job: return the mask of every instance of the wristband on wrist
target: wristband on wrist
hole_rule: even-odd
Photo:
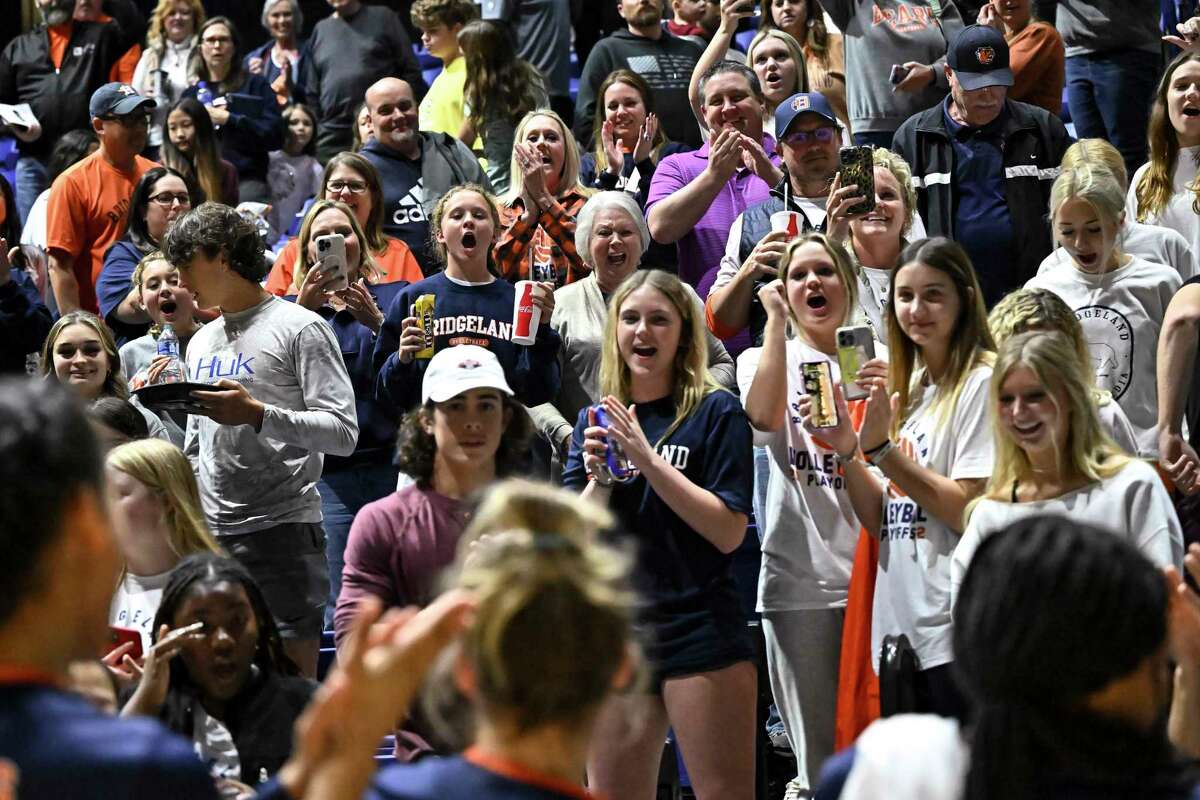
[[[858,450],[854,448],[848,456],[836,451],[834,451],[835,462],[840,465],[844,466],[857,460]]]
[[[895,448],[895,444],[889,439],[879,446],[863,454],[868,463],[874,466],[879,466],[883,459]]]

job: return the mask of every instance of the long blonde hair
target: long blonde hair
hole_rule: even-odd
[[[1095,405],[1091,400],[1091,382],[1087,370],[1081,363],[1074,345],[1066,335],[1051,331],[1033,331],[1012,336],[1001,345],[991,380],[990,399],[993,409],[998,408],[1003,383],[1014,369],[1024,366],[1032,371],[1044,387],[1061,387],[1067,399],[1068,408],[1058,408],[1060,416],[1069,415],[1067,439],[1063,451],[1058,454],[1060,474],[1073,470],[1095,482],[1116,474],[1132,460],[1111,439],[1101,426]],[[1014,483],[1032,481],[1034,474],[1028,456],[999,422],[994,427],[995,454],[992,474],[982,496],[999,501],[1011,501]],[[1052,394],[1048,393],[1051,402],[1056,402]]]
[[[372,283],[377,282],[382,277],[382,273],[372,254],[365,232],[359,224],[353,211],[345,204],[339,201],[322,199],[313,203],[302,222],[298,237],[297,258],[294,269],[294,283],[297,288],[302,285],[309,270],[312,266],[307,249],[316,217],[325,210],[334,209],[343,214],[347,219],[359,244],[360,261],[358,265],[347,265],[352,271],[351,283],[361,277]]]
[[[107,358],[107,372],[100,396],[110,396],[125,400],[129,399],[129,387],[121,367],[121,360],[114,336],[106,324],[96,315],[88,311],[80,309],[63,315],[52,326],[42,346],[40,367],[42,376],[56,376],[53,361],[53,355],[57,339],[66,328],[79,324],[90,328],[97,334]]]
[[[975,272],[967,253],[955,242],[942,236],[912,242],[902,253],[896,273],[910,265],[923,265],[948,275],[955,289],[960,303],[959,316],[950,335],[948,365],[936,384],[938,390],[933,409],[940,420],[945,420],[953,411],[970,373],[974,368],[994,363],[995,345],[987,323],[987,312]],[[889,312],[887,319],[890,364],[887,391],[899,394],[899,413],[893,417],[890,436],[895,439],[913,407],[914,388],[923,366],[918,347],[901,328],[897,313],[895,296],[897,281],[894,276],[889,288]]]
[[[1147,168],[1135,187],[1137,221],[1146,222],[1148,218],[1165,210],[1174,194],[1173,179],[1180,152],[1178,135],[1170,120],[1167,97],[1175,71],[1185,64],[1193,61],[1200,62],[1200,53],[1183,52],[1167,66],[1160,79],[1151,109],[1148,127],[1149,158]],[[1193,193],[1192,209],[1200,215],[1200,187],[1194,183],[1186,188]]]
[[[1124,160],[1119,150],[1107,140],[1098,138],[1084,138],[1071,144],[1064,153],[1060,166],[1064,170],[1090,165],[1098,166],[1106,169],[1113,174],[1121,187],[1123,196],[1127,190],[1129,178]]]
[[[809,233],[791,241],[780,258],[779,263],[781,267],[779,275],[786,299],[788,295],[791,261],[798,250],[808,244],[815,244],[821,247],[831,259],[845,295],[845,307],[842,325],[849,325],[858,312],[858,285],[855,268],[847,252],[844,248],[833,243],[824,233]],[[786,301],[790,322],[797,334],[813,345],[805,335],[790,301]]]
[[[544,117],[552,120],[559,131],[564,150],[564,158],[557,196],[561,197],[572,190],[586,197],[592,193],[591,189],[583,185],[579,180],[580,168],[580,155],[578,145],[571,130],[557,113],[547,107],[528,112],[520,121],[515,129],[513,143],[523,143],[527,130],[535,118]],[[511,205],[513,201],[522,196],[523,190],[523,173],[514,150],[510,166],[510,188],[498,199],[503,205]]]
[[[782,42],[788,51],[794,63],[797,74],[797,81],[795,86],[788,96],[797,93],[806,93],[810,91],[806,57],[801,43],[792,35],[777,27],[762,28],[755,34],[746,50],[747,66],[753,69],[753,60],[755,50],[766,41],[773,38]],[[773,112],[774,108],[769,108],[769,112]]]
[[[1118,234],[1115,249],[1118,259],[1121,254],[1121,241],[1123,237],[1120,232],[1125,210],[1125,196],[1117,177],[1101,164],[1082,164],[1074,168],[1063,170],[1055,180],[1051,188],[1049,204],[1050,221],[1053,226],[1062,205],[1071,200],[1082,200],[1091,206],[1102,222],[1116,227]]]
[[[107,454],[107,465],[136,479],[154,491],[162,501],[169,532],[167,542],[172,552],[181,559],[191,554],[200,552],[223,553],[210,532],[202,512],[198,490],[194,473],[186,457],[175,445],[160,439],[148,438],[133,441],[117,446]]]
[[[626,403],[630,402],[631,392],[630,370],[620,352],[617,336],[621,307],[630,294],[643,287],[655,289],[667,298],[681,317],[682,327],[679,344],[673,363],[673,394],[677,415],[654,447],[665,441],[700,404],[709,393],[723,390],[709,372],[704,322],[690,291],[677,277],[661,270],[639,270],[630,275],[618,288],[609,301],[603,336],[600,372],[601,395],[611,395]]]

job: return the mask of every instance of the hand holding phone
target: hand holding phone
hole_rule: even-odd
[[[838,361],[846,399],[851,400],[864,399],[870,394],[867,390],[858,385],[859,373],[862,366],[875,357],[874,339],[868,326],[847,326],[837,328],[836,335]]]
[[[874,179],[873,148],[869,146],[842,147],[839,152],[840,169],[838,174],[841,188],[853,185],[857,186],[857,194],[863,197],[863,201],[846,210],[846,214],[851,217],[866,214],[874,210],[876,205]]]
[[[342,291],[348,288],[349,284],[348,264],[345,247],[345,237],[341,234],[329,234],[316,237],[317,253],[317,258],[321,270],[328,276],[335,276],[335,280],[326,286],[326,291]]]
[[[909,70],[899,64],[893,64],[890,72],[889,79],[891,84],[896,85],[902,82],[907,75]]]

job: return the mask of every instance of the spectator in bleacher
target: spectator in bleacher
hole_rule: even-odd
[[[245,72],[237,32],[228,18],[214,17],[204,23],[199,32],[202,63],[198,73],[199,82],[185,91],[185,97],[196,98],[203,103],[216,130],[216,137],[221,146],[221,155],[237,169],[239,202],[269,202],[270,194],[267,179],[270,152],[283,144],[284,126],[274,92],[265,77]],[[212,99],[202,99],[200,83],[205,86]]]
[[[496,244],[495,259],[501,275],[511,282],[528,279],[564,286],[587,274],[575,246],[575,216],[592,191],[579,181],[579,147],[564,121],[548,109],[529,111],[517,126],[511,158],[511,186],[500,198],[502,232]]]
[[[767,198],[771,188],[783,179],[774,140],[763,132],[765,99],[756,74],[747,66],[725,60],[710,68],[698,83],[709,140],[697,151],[669,156],[660,161],[652,182],[646,208],[649,228],[656,242],[677,243],[680,278],[696,289],[705,273],[717,269],[733,220],[750,206]]]
[[[1058,0],[1055,26],[1066,47],[1066,80],[1070,113],[1078,138],[1105,138],[1115,145],[1125,159],[1127,172],[1133,172],[1147,156],[1147,128],[1156,80],[1162,66],[1161,54],[1160,4],[1154,0]]]
[[[1195,210],[1197,201],[1196,180],[1199,173],[1196,158],[1200,150],[1200,52],[1185,52],[1172,61],[1161,76],[1155,95],[1149,126],[1149,160],[1135,171],[1130,182],[1126,204],[1127,214],[1138,222],[1159,225],[1177,230],[1189,243],[1195,257],[1200,258],[1200,217]]]
[[[458,136],[465,119],[464,104],[464,86],[467,79],[467,63],[462,57],[458,36],[464,25],[478,17],[478,8],[469,0],[415,0],[411,13],[413,24],[422,31],[421,44],[429,54],[442,62],[442,69],[430,85],[427,93],[420,103],[419,114],[423,130]],[[475,145],[473,139],[468,144]]]
[[[1050,197],[1050,188],[1070,139],[1059,117],[1040,107],[1006,99],[1007,88],[1013,84],[1007,43],[999,32],[988,26],[973,25],[962,30],[952,42],[944,70],[951,89],[946,99],[908,119],[895,134],[895,149],[911,166],[920,214],[930,235],[951,237],[960,242],[970,256],[988,306],[1035,275],[1039,264],[1053,249],[1044,209]]]
[[[844,39],[841,33],[830,33],[825,25],[824,13],[817,0],[760,0],[759,13],[759,31],[776,27],[792,36],[802,45],[809,88],[824,95],[834,110],[836,118],[844,124],[849,124],[847,105]]]
[[[747,798],[753,796],[756,677],[752,644],[730,570],[732,555],[745,538],[752,493],[751,430],[735,395],[719,387],[706,368],[707,354],[701,310],[680,280],[660,270],[641,270],[624,281],[610,299],[602,352],[600,388],[609,426],[595,426],[589,407],[579,413],[563,478],[564,485],[611,509],[635,555],[634,584],[639,593],[638,617],[652,677],[646,691],[626,695],[602,711],[589,758],[589,787],[602,797],[653,797],[668,724],[672,727],[697,797]],[[618,444],[637,472],[619,482],[603,467],[611,443]]]
[[[51,377],[68,386],[84,401],[91,402],[101,397],[115,397],[126,401],[130,397],[128,383],[122,371],[118,348],[111,332],[97,316],[87,311],[77,310],[59,317],[47,334],[41,350],[40,373],[47,378]],[[153,412],[134,404],[146,421],[150,436],[169,441],[170,437],[163,424]]]
[[[168,577],[152,626],[154,645],[148,650],[138,686],[121,711],[121,715],[158,717],[169,729],[190,739],[222,791],[237,789],[243,794],[276,774],[291,754],[294,724],[318,686],[303,676],[288,655],[265,593],[244,566],[234,559],[211,553],[199,553],[183,559]],[[173,633],[198,622],[204,625],[198,632]]]
[[[627,26],[598,42],[588,55],[582,70],[575,109],[574,131],[576,138],[587,147],[593,142],[593,125],[598,87],[613,70],[624,67],[643,76],[654,90],[664,132],[673,140],[700,147],[702,139],[692,114],[687,92],[688,82],[702,51],[698,45],[670,34],[663,28],[661,3],[656,0],[618,0],[618,9]]]
[[[47,247],[49,254],[49,274],[59,313],[65,313],[79,309],[95,312],[98,308],[95,286],[107,250],[123,233],[131,195],[141,176],[156,164],[138,155],[146,145],[148,120],[154,101],[143,97],[127,84],[109,83],[92,94],[89,106],[93,128],[100,141],[99,149],[64,172],[55,182],[49,199]]]
[[[161,252],[155,251],[144,257],[136,266],[130,279],[135,295],[134,303],[150,322],[151,327],[145,335],[127,342],[120,349],[122,370],[133,391],[156,381],[167,361],[157,353],[158,338],[165,324],[170,324],[177,338],[180,357],[186,360],[187,346],[201,326],[193,296],[181,286],[178,270],[165,259]],[[160,410],[156,412],[166,428],[172,442],[182,448],[187,424],[187,413],[175,410]]]
[[[384,311],[408,281],[391,281],[373,260],[366,245],[366,237],[351,208],[335,201],[323,200],[316,202],[306,215],[298,237],[298,257],[293,282],[297,289],[291,299],[326,319],[338,340],[344,362],[354,388],[359,435],[354,452],[348,457],[329,456],[325,461],[319,486],[330,576],[330,592],[325,615],[325,629],[330,629],[341,583],[344,551],[353,518],[364,505],[392,492],[396,485],[397,469],[391,464],[398,414],[375,400],[372,358],[375,340],[384,320]],[[348,288],[336,291],[329,288],[342,274],[335,265],[331,272],[322,267],[317,238],[334,234],[344,236]]]
[[[175,445],[155,439],[143,439],[118,446],[107,453],[105,465],[106,488],[115,539],[123,562],[118,583],[109,608],[109,624],[139,631],[142,639],[142,653],[148,651],[153,643],[153,621],[171,572],[180,560],[194,553],[220,551],[204,520],[194,475],[186,457]]]
[[[350,208],[364,234],[367,249],[384,277],[383,282],[416,282],[424,277],[421,267],[412,251],[404,241],[387,235],[383,232],[384,196],[378,173],[370,162],[361,154],[344,152],[331,159],[326,165],[317,199],[340,202]],[[278,296],[297,293],[294,272],[299,252],[297,239],[292,239],[282,249],[275,260],[265,286],[268,291]]]
[[[50,185],[69,167],[96,151],[100,145],[95,132],[90,127],[66,132],[54,146],[47,163],[49,181]],[[36,198],[25,219],[20,238],[21,244],[35,245],[43,251],[46,250],[47,224],[47,213],[50,190],[49,184]],[[16,205],[14,201],[12,212],[16,220]]]
[[[949,89],[943,69],[948,45],[963,28],[963,21],[957,6],[946,0],[813,0],[815,12],[826,11],[844,36],[845,60],[849,120],[856,144],[891,148],[894,134],[905,120],[940,101]],[[897,67],[898,84],[890,79]]]
[[[1200,272],[1188,241],[1176,230],[1166,227],[1140,223],[1127,207],[1119,235],[1123,252],[1140,257],[1150,262],[1174,267],[1185,282]],[[1093,138],[1080,140],[1072,144],[1064,154],[1061,165],[1063,171],[1086,165],[1102,167],[1111,172],[1124,194],[1128,195],[1129,183],[1124,161],[1119,151],[1108,141]],[[1038,275],[1059,266],[1071,267],[1070,257],[1065,248],[1058,247],[1040,264]]]
[[[856,400],[848,418],[834,431],[814,428],[813,409],[801,363],[827,363],[833,381],[845,381],[838,366],[837,328],[857,322],[859,282],[845,249],[826,236],[811,233],[791,242],[780,259],[779,279],[758,290],[767,318],[762,346],[745,351],[738,360],[738,378],[743,404],[755,432],[756,445],[767,447],[769,469],[761,528],[763,554],[756,607],[762,614],[771,687],[797,762],[797,775],[787,786],[796,798],[810,794],[824,761],[833,754],[842,631],[856,546],[861,526],[842,475],[844,462],[854,459],[858,444],[854,424],[861,425],[865,400]],[[886,353],[879,352],[880,359],[864,364],[856,379],[858,389],[886,388]],[[796,333],[789,341],[788,327]]]
[[[35,199],[49,184],[46,161],[60,136],[73,129],[92,127],[87,99],[107,82],[111,68],[132,45],[140,42],[146,28],[144,20],[131,0],[106,0],[103,9],[114,18],[108,22],[76,22],[72,18],[76,0],[36,0],[44,24],[12,39],[0,54],[0,103],[29,103],[39,125],[26,131],[12,131],[18,140],[20,155],[17,164],[15,189],[18,215],[23,224]]]
[[[306,202],[321,190],[323,170],[316,158],[315,136],[316,132],[316,119],[311,109],[302,104],[294,104],[284,109],[282,115],[286,128],[282,149],[269,153],[268,183],[271,198],[269,218],[272,238],[276,241],[287,233]]]
[[[518,57],[532,64],[544,78],[552,109],[565,120],[570,120],[574,113],[574,103],[570,97],[571,53],[574,48],[572,33],[572,20],[584,10],[584,0],[514,0],[510,2],[483,3],[484,18],[504,21],[509,26],[512,37],[516,44]],[[596,10],[594,4],[588,4],[586,11],[592,14]],[[604,8],[612,7],[609,3],[599,3]],[[585,27],[577,25],[576,30]]]
[[[168,111],[179,99],[196,78],[200,63],[199,41],[196,32],[207,19],[201,0],[159,0],[151,16],[146,45],[139,60],[131,83],[141,94],[156,101],[149,132],[149,148],[160,148],[164,142]]]
[[[164,165],[192,178],[203,191],[207,200],[235,205],[239,202],[239,186],[237,168],[222,156],[221,147],[207,109],[196,98],[188,96],[176,101],[167,114],[167,133],[160,151],[160,159]]]
[[[979,502],[973,505],[951,563],[951,599],[953,604],[970,561],[983,540],[1018,520],[1034,516],[1063,515],[1126,539],[1154,564],[1182,569],[1185,545],[1179,521],[1164,483],[1152,466],[1119,449],[1102,428],[1091,398],[1090,365],[1080,364],[1067,337],[1054,332],[1032,332],[1011,337],[1000,347],[990,393],[996,424],[996,464]]]
[[[859,521],[879,543],[873,603],[870,653],[877,674],[884,637],[905,635],[913,646],[919,666],[910,683],[917,712],[961,716],[964,706],[952,673],[952,630],[949,597],[949,562],[964,525],[964,509],[981,492],[992,469],[993,435],[988,390],[995,355],[981,293],[965,250],[946,238],[930,238],[908,245],[893,276],[889,298],[889,363],[887,387],[872,386],[858,437],[863,460],[851,456],[842,461],[848,493]],[[853,456],[849,441],[850,415],[844,399],[838,400],[839,430],[821,431],[831,441],[836,440],[839,453]]]
[[[557,291],[551,324],[563,341],[559,358],[562,369],[562,387],[552,402],[533,407],[531,411],[537,429],[555,451],[559,464],[565,464],[574,423],[585,406],[601,402],[600,369],[608,299],[634,271],[643,267],[642,258],[651,239],[639,206],[629,193],[604,191],[591,196],[580,210],[575,235],[582,261],[589,270],[588,276]],[[707,366],[716,381],[727,389],[734,386],[733,361],[719,340],[706,331]]]
[[[764,99],[764,131],[774,137],[774,112],[780,103],[797,93],[809,92],[804,56],[799,42],[789,34],[777,28],[759,30],[747,48],[746,63],[757,75]],[[752,16],[751,8],[731,1],[723,6],[720,28],[708,45],[693,70],[688,90],[693,110],[703,130],[708,130],[699,89],[700,78],[713,66],[726,59],[740,20]]]
[[[410,84],[397,78],[384,78],[367,89],[366,100],[370,112],[373,137],[363,147],[362,156],[377,169],[384,189],[382,211],[384,232],[407,243],[427,276],[437,270],[437,262],[430,248],[429,217],[437,202],[452,187],[473,182],[490,188],[486,174],[469,147],[448,134],[420,131],[417,99]]]
[[[12,263],[8,237],[0,237],[0,374],[26,374],[28,354],[38,352],[51,327],[52,322],[50,313],[44,304],[33,280],[24,270]],[[14,224],[16,213],[14,208],[6,211]],[[10,236],[16,224],[4,225]]]
[[[491,254],[501,220],[495,199],[479,185],[468,184],[450,189],[436,205],[431,221],[435,254],[445,269],[404,289],[390,305],[374,351],[374,364],[379,373],[375,388],[379,398],[401,412],[419,405],[421,380],[429,364],[429,358],[415,358],[426,347],[421,322],[413,315],[413,304],[422,294],[435,296],[431,319],[434,352],[462,343],[480,344],[495,353],[504,369],[506,379],[520,401],[528,406],[548,402],[559,392],[560,372],[557,357],[560,341],[550,324],[554,306],[554,285],[548,281],[535,284],[531,301],[542,310],[533,345],[526,346],[511,342],[516,294],[513,284],[499,277]]]
[[[105,507],[102,465],[98,445],[79,401],[55,382],[11,379],[0,384],[0,559],[10,571],[0,610],[0,663],[6,676],[0,684],[0,748],[6,763],[6,781],[19,775],[20,795],[79,800],[95,797],[98,792],[131,797],[146,793],[178,800],[213,800],[216,796],[211,780],[189,745],[154,722],[112,719],[64,689],[68,664],[74,659],[95,658],[108,642],[107,618],[114,578],[120,566]]]
[[[461,141],[469,144],[481,139],[483,157],[487,163],[486,172],[494,191],[500,194],[507,192],[511,184],[511,163],[517,126],[529,112],[546,106],[548,99],[541,76],[533,65],[517,57],[508,29],[496,22],[476,20],[467,24],[457,35],[465,65],[464,108],[465,118],[456,137]]]
[[[149,438],[147,421],[138,408],[128,401],[115,397],[101,397],[87,405],[88,419],[99,442],[101,451],[105,453],[118,446],[132,441]]]
[[[369,107],[364,100],[356,105],[353,115],[354,121],[352,146],[351,151],[356,153],[361,151],[363,147],[374,135]]]
[[[323,163],[337,153],[349,149],[352,144],[355,106],[374,83],[391,76],[408,83],[414,104],[426,89],[408,34],[395,11],[385,7],[365,5],[359,0],[327,0],[335,13],[317,23],[308,43],[311,59],[305,95],[318,114],[317,156]]]
[[[1009,293],[989,312],[988,324],[998,347],[1011,337],[1022,333],[1035,332],[1053,332],[1067,337],[1081,369],[1089,384],[1089,392],[1096,410],[1101,428],[1123,452],[1133,454],[1138,451],[1137,436],[1125,413],[1109,391],[1099,388],[1096,384],[1095,369],[1081,322],[1063,299],[1048,289],[1024,288]]]
[[[135,43],[113,64],[109,72],[109,81],[125,83],[132,83],[136,66],[140,59],[142,50],[139,42]],[[76,0],[73,17],[76,22],[93,22],[102,24],[112,21],[113,17],[103,12],[101,8],[102,0]]]
[[[760,347],[766,319],[757,291],[777,277],[777,262],[786,245],[785,233],[771,233],[770,215],[786,210],[800,213],[800,231],[824,231],[826,226],[826,203],[838,170],[842,128],[828,99],[819,93],[796,94],[779,106],[775,114],[775,128],[780,137],[776,146],[787,172],[784,180],[772,188],[768,197],[751,205],[732,221],[717,273],[706,299],[706,319],[708,328],[728,340],[749,325],[749,343]]]
[[[705,0],[670,0],[671,18],[666,21],[666,28],[669,33],[679,37],[697,36],[707,38],[705,29],[700,24],[706,15],[709,3]]]
[[[423,376],[421,404],[404,416],[395,450],[397,466],[414,482],[366,505],[354,519],[346,551],[346,563],[334,624],[338,645],[343,645],[360,601],[367,596],[378,597],[386,607],[425,606],[438,596],[438,576],[454,559],[459,539],[470,516],[469,502],[497,479],[518,470],[528,448],[532,429],[528,413],[516,400],[494,353],[474,345],[459,345],[438,351]]]
[[[308,82],[307,75],[309,56],[307,43],[299,39],[303,26],[303,14],[298,0],[264,0],[262,15],[262,25],[271,35],[271,41],[247,53],[245,57],[245,68],[249,73],[262,75],[270,84],[281,109],[293,104],[306,102],[304,87]]]
[[[1122,250],[1119,238],[1124,216],[1123,195],[1116,179],[1103,166],[1083,166],[1064,171],[1053,184],[1049,207],[1055,239],[1067,252],[1071,265],[1043,272],[1028,282],[1026,287],[1047,289],[1059,295],[1079,315],[1091,353],[1098,387],[1111,392],[1128,416],[1138,438],[1138,457],[1157,458],[1157,400],[1155,387],[1157,344],[1167,307],[1183,280],[1174,268],[1129,255]]]
[[[194,335],[187,352],[187,372],[194,381],[211,383],[210,390],[193,393],[186,448],[196,470],[206,519],[226,550],[255,572],[281,627],[287,651],[307,675],[314,675],[328,584],[320,501],[315,485],[321,474],[323,453],[345,456],[352,454],[358,435],[353,388],[332,330],[319,315],[270,295],[259,285],[267,272],[262,241],[253,226],[228,206],[206,203],[180,218],[168,231],[163,250],[201,307],[218,307],[223,314]]]
[[[475,740],[466,752],[446,758],[428,758],[411,765],[393,765],[376,772],[368,797],[414,800],[463,800],[470,798],[568,800],[593,796],[582,787],[591,745],[604,735],[600,725],[608,704],[639,688],[639,654],[633,628],[635,598],[629,588],[629,558],[595,539],[597,512],[586,504],[544,487],[516,483],[499,486],[495,523],[485,517],[489,509],[481,510],[480,519],[496,529],[467,554],[459,557],[455,583],[478,600],[471,630],[464,635],[455,668],[433,678],[459,692],[474,722]],[[641,797],[653,797],[653,786]]]
[[[1063,88],[1065,81],[1065,50],[1061,36],[1052,25],[1033,19],[1032,0],[991,0],[980,9],[977,22],[995,28],[1004,35],[1010,49],[1010,60],[1014,81],[1008,92],[1010,99],[1039,106],[1056,115],[1061,113]]]
[[[108,249],[96,288],[101,315],[121,344],[144,335],[151,321],[141,300],[138,286],[131,286],[131,279],[137,266],[146,256],[160,248],[168,228],[174,220],[204,201],[203,194],[195,184],[173,169],[157,166],[146,172],[135,187],[131,197],[122,237]]]

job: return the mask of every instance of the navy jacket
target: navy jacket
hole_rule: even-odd
[[[0,287],[0,374],[25,374],[26,354],[40,350],[52,324],[51,315],[41,298],[32,279],[24,270],[14,267],[11,271],[9,281]]]
[[[102,270],[97,280],[96,293],[98,299],[100,315],[113,332],[119,345],[145,335],[149,330],[149,324],[131,324],[122,322],[116,318],[115,312],[132,287],[132,275],[137,265],[146,254],[141,252],[128,238],[123,238],[111,246],[105,255]]]
[[[231,113],[229,121],[216,131],[221,145],[221,156],[236,167],[240,180],[257,180],[266,181],[269,162],[269,153],[282,147],[285,127],[279,109],[276,96],[269,83],[262,75],[247,74],[244,84],[232,94],[253,96],[253,113]],[[199,86],[191,86],[183,94],[187,97],[196,97]],[[215,98],[226,94],[210,85]]]

